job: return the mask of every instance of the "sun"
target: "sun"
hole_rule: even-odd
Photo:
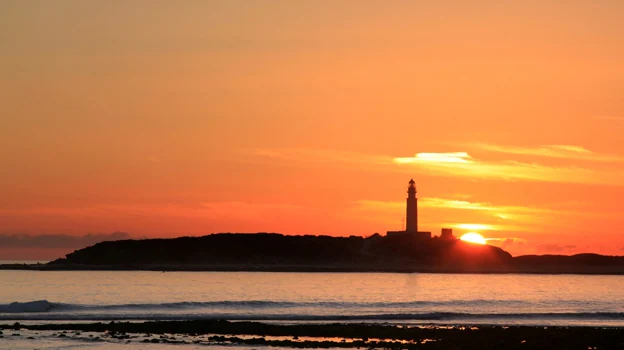
[[[461,240],[466,242],[478,244],[486,244],[486,240],[485,239],[481,234],[473,232],[470,232],[465,234],[460,237]]]

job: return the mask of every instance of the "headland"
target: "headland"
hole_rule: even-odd
[[[338,237],[305,235],[295,236],[272,233],[221,233],[198,237],[186,237],[163,239],[126,240],[103,242],[75,251],[47,264],[21,265],[0,265],[0,269],[57,270],[143,270],[166,271],[259,271],[290,272],[388,272],[457,273],[537,273],[554,274],[563,273],[586,274],[624,274],[624,257],[592,254],[582,254],[570,256],[542,255],[512,257],[509,253],[497,247],[470,243],[455,239],[444,239],[440,237],[425,238],[409,235],[385,235]]]
[[[624,256],[602,256],[597,254],[526,256],[513,257],[503,249],[485,244],[476,244],[456,239],[451,228],[442,228],[440,236],[432,236],[431,232],[420,231],[418,225],[418,200],[415,182],[412,178],[408,183],[405,214],[406,224],[403,231],[388,231],[384,237],[377,233],[368,237],[359,236],[341,237],[306,235],[295,236],[276,233],[221,233],[198,237],[183,237],[167,239],[124,240],[103,242],[76,251],[47,264],[25,265],[0,265],[0,269],[70,270],[144,270],[167,271],[260,271],[283,272],[396,272],[467,273],[624,274]]]

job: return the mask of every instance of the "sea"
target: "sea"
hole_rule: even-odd
[[[39,324],[46,323],[220,319],[237,321],[248,320],[285,324],[300,323],[381,323],[403,325],[512,325],[624,327],[624,276],[594,275],[479,274],[379,273],[296,273],[274,272],[173,272],[151,271],[40,271],[0,270],[0,324]],[[13,340],[6,331],[0,342],[0,349],[56,349],[75,348],[76,342],[43,336]],[[83,343],[84,347],[101,349],[101,344]],[[140,348],[140,344],[134,344],[128,348]]]

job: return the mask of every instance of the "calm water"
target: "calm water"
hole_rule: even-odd
[[[589,325],[624,326],[624,277],[616,276],[549,275],[497,275],[337,273],[155,272],[96,271],[76,272],[0,271],[0,322],[61,322],[71,320],[114,320],[197,319],[224,318],[234,320],[269,320],[275,322],[330,321],[359,322],[473,324]]]

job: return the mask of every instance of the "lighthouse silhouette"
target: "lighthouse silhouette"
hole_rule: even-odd
[[[411,179],[407,190],[408,196],[406,200],[405,230],[399,231],[387,231],[387,236],[402,239],[408,238],[411,239],[420,240],[431,239],[431,232],[418,231],[418,216],[417,191],[415,181]]]
[[[418,232],[418,210],[416,193],[417,193],[415,182],[412,178],[409,182],[408,190],[407,192],[408,194],[406,206],[406,232]]]

